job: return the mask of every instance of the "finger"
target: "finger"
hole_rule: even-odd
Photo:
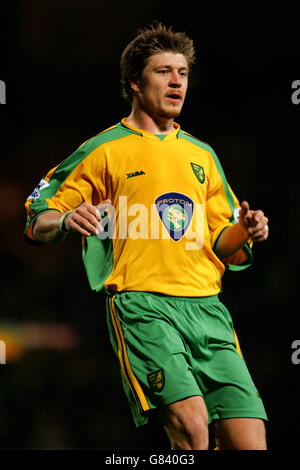
[[[110,209],[108,208],[112,207],[112,203],[110,199],[106,199],[100,203],[97,207],[97,211],[100,215],[101,217],[101,214],[104,214],[105,210]]]
[[[111,200],[110,199],[106,199],[102,201],[98,206],[98,207],[104,204],[111,204]]]
[[[97,210],[97,206],[93,206],[92,204],[85,202],[84,202],[74,210],[74,213],[79,213],[82,217],[86,217],[92,223],[96,225],[97,225],[98,221],[101,221],[101,216]]]
[[[249,205],[247,201],[243,201],[241,204],[240,215],[241,216],[243,217],[249,210]]]
[[[101,220],[101,216],[98,211],[96,206],[92,206],[93,205],[89,204],[80,206],[76,209],[76,213],[79,213],[82,217],[87,218],[90,222],[96,226],[99,220],[100,222]]]
[[[94,216],[92,221],[91,219],[90,221],[91,216],[86,216],[86,213],[84,217],[79,214],[79,212],[74,212],[73,216],[69,222],[70,227],[73,229],[78,230],[78,226],[85,231],[89,236],[92,232],[93,233],[97,236],[100,231],[103,231],[102,226],[100,229],[100,225]],[[81,230],[80,233],[84,233]]]
[[[256,242],[262,242],[266,240],[267,240],[268,236],[269,236],[268,232],[264,231],[265,232],[260,235],[256,235],[258,236],[252,238],[253,241]]]
[[[264,216],[262,218],[257,221],[253,221],[253,222],[249,228],[248,230],[250,235],[253,235],[259,231],[264,229],[267,226],[268,222],[268,218]]]
[[[88,208],[88,212],[94,216],[97,220],[97,221],[101,221],[102,219],[101,215],[98,210],[97,206],[92,206],[91,204]]]
[[[249,226],[251,223],[253,212],[254,211],[250,210],[249,205],[247,201],[243,201],[241,205],[241,208],[239,216],[244,223]]]
[[[99,213],[98,212],[96,207],[90,205],[85,207],[83,206],[78,208],[74,213],[74,217],[77,222],[79,221],[76,219],[77,215],[81,216],[82,218],[86,220],[92,225],[96,228],[98,227],[99,223],[102,219]],[[82,220],[80,220],[81,224]]]
[[[242,201],[241,205],[241,209],[245,210],[249,210],[249,204],[248,202],[244,200],[245,201]]]
[[[103,208],[106,207],[110,206],[112,203],[110,199],[106,199],[103,201],[97,206],[98,210]]]
[[[254,221],[257,222],[258,222],[264,218],[264,213],[260,210],[256,210],[258,211],[254,211],[253,218]]]
[[[256,211],[249,211],[251,214],[248,220],[249,222],[249,226],[252,227],[256,228],[260,228],[267,224],[268,220],[264,215],[265,214],[261,211],[260,210]]]
[[[251,237],[252,240],[256,242],[257,241],[264,241],[268,238],[269,234],[269,228],[267,224],[263,229],[258,231],[254,234]]]
[[[85,236],[89,237],[92,234],[83,228],[73,220],[72,221],[72,227],[71,225],[72,231],[76,231],[80,233]]]

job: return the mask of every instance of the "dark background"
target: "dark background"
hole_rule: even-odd
[[[136,430],[121,385],[119,366],[110,346],[105,318],[104,296],[90,292],[81,260],[81,239],[73,235],[60,247],[31,247],[21,240],[25,222],[24,202],[45,173],[64,159],[84,141],[130,113],[120,94],[119,58],[123,49],[136,33],[136,29],[158,20],[184,31],[194,39],[198,57],[184,109],[178,121],[183,129],[209,143],[219,156],[229,182],[241,200],[246,199],[254,209],[262,208],[270,220],[270,236],[267,243],[254,246],[254,266],[244,272],[224,274],[222,299],[231,312],[244,354],[255,383],[260,391],[269,416],[268,431],[269,448],[287,450],[297,447],[299,440],[299,366],[292,363],[292,342],[300,337],[298,304],[297,300],[299,261],[299,139],[300,107],[291,102],[292,82],[300,77],[298,70],[300,55],[299,43],[300,7],[298,1],[246,3],[240,6],[195,4],[153,0],[149,2],[82,0],[31,0],[27,1],[2,2],[0,79],[6,82],[7,104],[0,108],[1,134],[0,212],[1,216],[1,296],[0,337],[7,344],[6,364],[0,365],[0,449],[137,449],[168,448],[168,440],[156,423]]]

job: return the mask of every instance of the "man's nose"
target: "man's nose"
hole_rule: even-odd
[[[170,77],[169,86],[178,87],[180,87],[182,84],[182,78],[178,72],[174,71],[173,71]]]

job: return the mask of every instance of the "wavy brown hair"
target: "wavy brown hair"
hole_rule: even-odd
[[[195,51],[193,42],[184,32],[174,32],[171,26],[168,28],[161,23],[156,23],[144,29],[140,30],[134,40],[130,42],[123,52],[121,56],[120,64],[121,68],[121,74],[122,96],[131,103],[132,101],[133,91],[129,82],[136,82],[141,79],[142,73],[144,68],[152,55],[162,52],[173,52],[183,54],[190,70],[195,61]]]

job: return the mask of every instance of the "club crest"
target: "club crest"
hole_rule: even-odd
[[[161,221],[171,237],[175,241],[179,241],[183,236],[187,230],[192,220],[194,209],[194,202],[187,196],[181,193],[171,192],[158,196],[155,201],[155,205]]]
[[[192,168],[199,182],[202,184],[205,182],[205,173],[203,167],[197,164],[193,163],[191,163]]]
[[[165,384],[165,378],[163,369],[159,369],[147,375],[147,378],[149,386],[152,390],[158,392],[162,391],[163,388]]]

